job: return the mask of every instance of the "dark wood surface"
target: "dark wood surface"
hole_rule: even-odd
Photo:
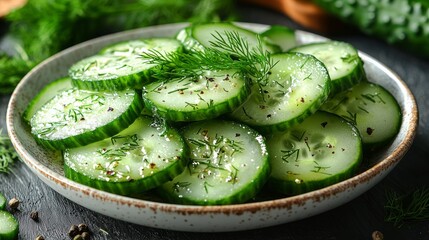
[[[92,239],[188,239],[221,239],[225,240],[234,239],[278,239],[293,240],[316,239],[371,239],[371,234],[377,230],[384,234],[385,239],[429,239],[429,221],[407,223],[400,228],[394,226],[390,223],[385,221],[385,193],[389,190],[405,192],[417,187],[429,186],[429,160],[427,156],[429,149],[428,117],[429,111],[429,75],[427,71],[429,67],[429,61],[404,52],[381,41],[364,35],[356,31],[347,31],[347,33],[338,33],[327,37],[349,42],[361,50],[378,59],[398,74],[408,85],[416,96],[420,112],[420,124],[417,137],[412,147],[408,153],[393,171],[382,181],[373,188],[359,197],[344,205],[332,210],[310,218],[295,222],[272,227],[247,231],[228,233],[193,233],[172,231],[150,228],[113,219],[94,212],[72,202],[53,191],[36,177],[25,164],[18,162],[14,165],[10,174],[0,174],[0,191],[8,198],[17,197],[22,202],[18,212],[14,213],[20,223],[19,239],[35,239],[38,234],[43,235],[47,239],[69,239],[66,233],[72,224],[86,223],[92,231]],[[281,14],[252,6],[243,5],[240,9],[242,21],[270,24],[281,24],[295,28],[302,29]],[[0,96],[0,128],[5,128],[5,116],[9,96]],[[29,218],[32,211],[39,211],[40,222],[36,222]]]

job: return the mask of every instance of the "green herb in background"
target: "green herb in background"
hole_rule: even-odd
[[[0,52],[0,94],[11,93],[18,82],[32,67],[54,54],[72,45],[104,34],[146,26],[177,22],[206,22],[224,20],[232,20],[234,1],[228,0],[65,0],[61,1],[41,0],[29,0],[25,6],[7,15],[6,20],[9,25],[7,35],[9,39],[13,39],[15,49],[11,49],[15,52],[13,56]]]
[[[409,222],[429,220],[429,188],[422,187],[410,192],[402,195],[397,192],[390,190],[386,192],[386,204],[385,206],[386,214],[385,221],[393,223],[397,227],[401,227],[404,223]]]
[[[0,129],[0,173],[7,173],[9,172],[9,168],[18,158],[17,154],[11,144],[9,137],[6,135],[2,134],[2,129]]]

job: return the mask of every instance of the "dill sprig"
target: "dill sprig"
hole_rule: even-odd
[[[18,158],[17,154],[10,141],[9,137],[6,135],[2,134],[2,129],[0,129],[0,173],[8,173],[10,167]]]
[[[214,41],[210,41],[210,47],[206,47],[203,51],[193,51],[182,53],[177,52],[166,54],[153,50],[143,53],[142,57],[148,59],[148,63],[159,65],[153,76],[157,79],[162,81],[188,78],[197,79],[207,71],[216,70],[236,70],[236,73],[251,78],[259,85],[265,86],[271,70],[276,64],[271,57],[269,52],[265,50],[261,39],[258,36],[258,43],[256,47],[250,47],[247,41],[241,37],[239,33],[235,31],[226,31],[222,33],[216,32],[212,34]]]
[[[210,42],[212,48],[209,48],[209,50],[218,49],[222,52],[238,57],[238,61],[234,61],[239,63],[237,67],[231,69],[238,69],[249,76],[255,79],[257,83],[262,85],[266,85],[268,76],[269,76],[271,69],[277,64],[272,59],[270,53],[265,49],[261,39],[258,34],[257,37],[258,42],[257,46],[251,48],[246,40],[240,36],[239,32],[229,32],[227,31],[223,34],[216,32],[213,36],[215,40]],[[228,60],[232,58],[227,58]],[[217,54],[217,51],[214,52]]]
[[[399,227],[403,226],[404,223],[408,222],[429,220],[429,188],[423,187],[402,195],[392,190],[386,191],[386,206],[385,204],[386,215],[385,220],[394,224],[394,226]]]
[[[54,54],[74,44],[102,35],[114,32],[146,26],[185,21],[198,22],[218,21],[225,18],[234,19],[233,9],[234,1],[226,0],[113,0],[64,0],[60,1],[42,0],[32,0],[27,2],[25,6],[12,12],[6,16],[7,28],[7,39],[13,39],[15,46],[10,46],[6,53],[0,45],[0,94],[10,93],[23,76],[37,64]]]

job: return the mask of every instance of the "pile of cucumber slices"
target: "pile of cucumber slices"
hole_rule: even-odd
[[[347,43],[335,41],[327,41],[302,45],[297,44],[293,30],[280,26],[272,26],[264,32],[257,33],[232,23],[207,23],[191,25],[179,31],[174,38],[156,38],[132,40],[108,46],[93,56],[84,59],[71,66],[68,75],[49,84],[32,100],[23,115],[37,143],[48,149],[63,151],[65,176],[82,184],[113,193],[132,196],[154,191],[166,201],[185,204],[210,205],[243,203],[252,200],[262,190],[274,191],[286,196],[300,194],[327,186],[351,177],[359,171],[364,154],[388,144],[398,132],[401,124],[401,111],[394,97],[382,87],[367,80],[362,61],[354,47]]]

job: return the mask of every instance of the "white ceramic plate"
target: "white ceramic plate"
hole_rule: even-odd
[[[64,177],[62,164],[60,155],[43,149],[36,144],[21,116],[28,103],[44,85],[60,77],[66,76],[68,68],[77,61],[94,54],[105,46],[116,42],[146,37],[165,36],[170,37],[187,24],[183,23],[150,27],[115,34],[88,41],[70,48],[55,55],[43,62],[26,75],[14,91],[8,107],[7,118],[7,127],[10,138],[19,155],[35,174],[50,187],[65,197],[89,209],[114,218],[151,227],[184,231],[233,231],[260,228],[294,221],[312,216],[336,207],[355,198],[372,187],[387,175],[396,165],[405,154],[411,145],[416,132],[418,117],[415,99],[406,85],[397,75],[380,63],[364,53],[360,53],[364,61],[369,80],[383,86],[392,93],[400,104],[403,115],[403,123],[399,133],[390,146],[371,157],[369,166],[359,174],[352,178],[322,189],[297,196],[243,204],[220,206],[191,206],[170,204],[115,195],[79,184]],[[325,40],[322,37],[298,30],[297,35],[300,42],[304,43]],[[266,29],[267,25],[240,23],[244,26],[259,32]]]

